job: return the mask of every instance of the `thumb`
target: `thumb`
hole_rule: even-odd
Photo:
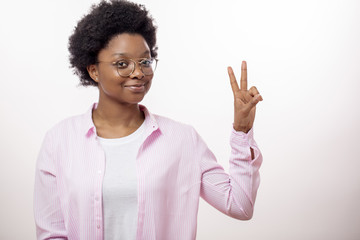
[[[258,102],[263,100],[261,95],[259,94],[255,95],[245,106],[245,112],[250,112],[251,109],[256,106]]]

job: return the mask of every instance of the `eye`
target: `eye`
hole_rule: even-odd
[[[129,62],[125,60],[120,60],[116,62],[116,66],[120,69],[123,69],[128,67],[129,66]]]
[[[145,59],[140,62],[143,67],[151,67],[153,60],[151,59]]]

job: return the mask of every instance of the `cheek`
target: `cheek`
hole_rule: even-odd
[[[109,91],[113,91],[111,90],[118,91],[119,89],[119,87],[123,87],[123,85],[126,81],[127,80],[123,78],[118,75],[116,71],[115,73],[108,72],[104,74],[103,74],[100,79],[101,79],[101,83],[103,86],[103,88],[105,88]]]
[[[150,79],[150,81],[149,79],[146,87],[146,88],[148,92],[150,88],[152,83],[152,79]]]
[[[107,68],[106,70],[100,71],[99,72],[99,78],[103,80],[103,81],[110,82],[118,82],[122,81],[119,79],[121,78],[118,74],[117,70],[114,68]]]
[[[124,90],[123,88],[124,80],[118,76],[108,75],[110,74],[103,76],[102,77],[99,85],[101,86],[103,92],[107,94],[108,95],[117,95]]]

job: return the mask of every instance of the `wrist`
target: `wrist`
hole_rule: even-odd
[[[248,133],[251,128],[245,127],[246,126],[241,126],[233,124],[233,126],[234,130],[239,132],[240,131],[246,133]]]

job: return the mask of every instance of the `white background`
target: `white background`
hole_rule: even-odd
[[[194,126],[211,148],[224,168],[228,170],[229,138],[233,115],[233,98],[226,69],[231,64],[239,80],[241,60],[247,60],[249,86],[256,85],[265,100],[258,105],[255,123],[255,137],[264,157],[259,190],[253,220],[240,221],[227,217],[201,200],[198,221],[198,240],[235,239],[254,240],[267,239],[288,240],[319,239],[336,240],[360,239],[360,126],[360,82],[360,2],[348,0],[318,1],[237,1],[233,0],[209,1],[161,1],[136,1],[144,3],[153,15],[158,26],[159,65],[150,91],[143,101],[150,111]],[[77,87],[78,79],[69,68],[67,47],[68,38],[77,22],[95,1],[86,0],[78,1],[22,0],[18,1],[3,1],[0,10],[0,72],[1,76],[0,97],[0,176],[1,198],[0,239],[35,239],[35,229],[32,206],[35,162],[42,140],[46,131],[59,121],[69,116],[85,112],[98,98],[97,88]]]

